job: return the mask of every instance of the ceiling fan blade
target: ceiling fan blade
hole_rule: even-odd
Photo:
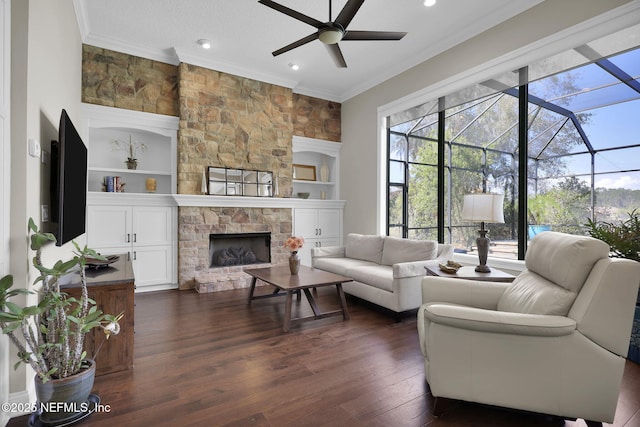
[[[313,18],[294,10],[270,0],[259,0],[258,2],[264,5],[298,20],[304,22],[317,28],[323,27],[323,23]]]
[[[362,5],[365,0],[349,0],[345,5],[334,22],[341,25],[345,30],[349,24],[352,20]]]
[[[376,31],[348,31],[342,39],[346,41],[351,40],[400,40],[408,33],[404,32],[398,32]]]
[[[347,64],[337,43],[335,44],[328,44],[324,45],[326,46],[328,50],[330,55],[338,67],[345,68],[347,67]]]
[[[271,53],[274,57],[291,50],[301,46],[317,39],[318,39],[318,33],[314,33],[310,35],[288,45]]]

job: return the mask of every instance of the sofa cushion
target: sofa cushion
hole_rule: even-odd
[[[385,237],[381,263],[390,266],[397,263],[419,261],[435,259],[437,257],[438,245],[437,241],[427,240],[414,240],[391,237]]]
[[[517,276],[512,285],[507,288],[498,302],[497,310],[501,311],[530,314],[553,315],[566,316],[568,313],[576,297],[577,293],[563,288],[547,280],[543,277],[529,270],[526,270]]]
[[[351,233],[346,237],[345,254],[347,258],[369,261],[379,264],[381,263],[383,248],[385,237],[378,235],[364,235]]]
[[[371,265],[367,266],[359,266],[348,269],[345,275],[354,279],[354,281],[360,282],[371,286],[377,288],[392,292],[393,288],[393,272],[392,267],[380,265]]]
[[[548,231],[536,235],[530,243],[525,259],[526,268],[538,274],[557,285],[575,293],[579,292],[582,286],[596,262],[600,259],[608,257],[610,249],[608,244],[600,240],[591,237],[572,235]],[[580,256],[576,256],[579,252]]]
[[[347,273],[348,270],[354,267],[377,265],[368,261],[346,258],[324,257],[314,258],[314,268],[317,268],[326,271],[345,276],[350,277]]]

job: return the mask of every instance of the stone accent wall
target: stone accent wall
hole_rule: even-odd
[[[278,177],[279,191],[291,194],[292,165],[292,93],[290,89],[183,63],[179,67],[180,121],[178,139],[179,146],[178,173],[178,194],[200,194],[203,173],[207,166],[225,167],[271,171]]]
[[[340,141],[341,107],[338,103],[296,94],[290,89],[184,63],[176,66],[91,46],[83,45],[82,102],[175,116],[179,116],[177,181],[179,194],[201,194],[203,173],[208,166],[239,168],[272,171],[276,178],[280,197],[290,197],[292,192],[292,134],[333,141]],[[248,209],[179,207],[178,212],[178,274],[179,288],[208,292],[249,286],[249,276],[242,272],[242,267],[209,268],[209,233],[270,232],[272,236],[272,263],[286,263],[289,254],[283,250],[283,242],[292,232],[291,209]]]
[[[88,103],[173,116],[178,116],[178,86],[177,82],[178,70],[177,66],[96,47],[88,45],[83,45],[82,78],[82,101]]]
[[[199,292],[211,292],[246,287],[250,285],[250,277],[242,272],[244,266],[209,268],[209,234],[255,232],[271,232],[271,264],[286,263],[289,254],[283,247],[285,241],[292,233],[292,218],[290,209],[253,208],[215,208],[181,207],[179,211],[179,289],[189,289],[194,288]]]
[[[293,133],[294,135],[331,141],[341,142],[341,104],[334,102],[298,94],[293,94]]]

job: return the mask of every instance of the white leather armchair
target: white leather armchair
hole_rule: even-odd
[[[532,239],[525,261],[526,269],[511,283],[480,282],[427,276],[422,281],[423,304],[418,310],[418,327],[421,349],[424,355],[425,375],[438,409],[438,397],[476,402],[572,418],[583,418],[590,421],[613,422],[631,331],[635,302],[640,281],[640,262],[609,258],[609,245],[596,239],[553,232],[544,232]]]

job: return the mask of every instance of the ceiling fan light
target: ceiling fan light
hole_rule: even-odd
[[[344,32],[338,28],[327,28],[325,29],[320,29],[318,37],[320,41],[324,43],[329,45],[338,43],[342,38],[344,36]]]
[[[436,0],[424,0],[424,6],[429,7],[430,7],[436,4]]]

